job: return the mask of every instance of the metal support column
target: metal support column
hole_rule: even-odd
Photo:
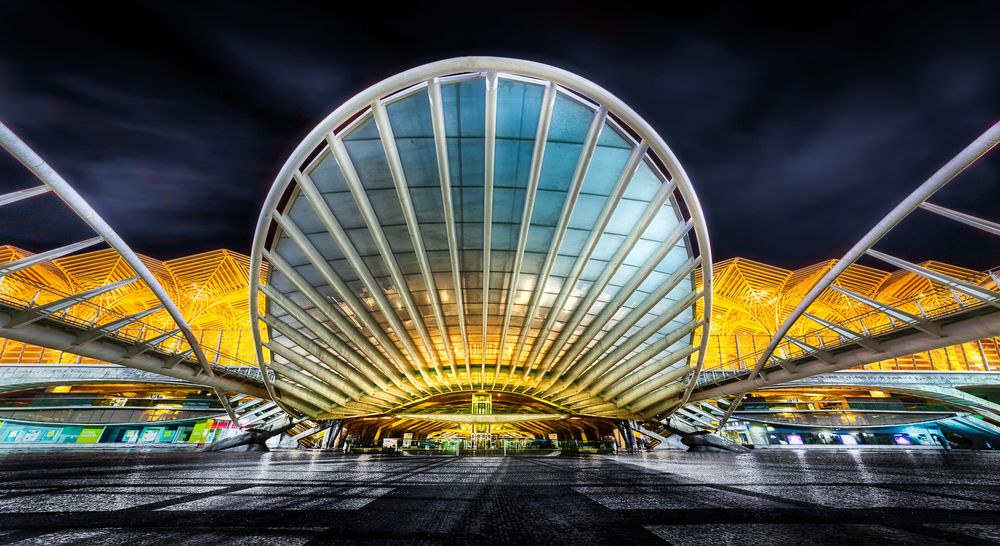
[[[336,440],[341,431],[342,425],[342,420],[336,420],[331,422],[329,428],[324,432],[324,436],[320,446],[323,449],[334,449]]]

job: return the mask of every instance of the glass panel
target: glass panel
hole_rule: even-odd
[[[513,305],[503,361],[514,359],[518,340],[523,336],[522,360],[540,343],[539,362],[552,350],[556,365],[573,353],[586,360],[588,351],[571,350],[576,343],[593,346],[612,329],[626,333],[614,342],[617,347],[639,332],[648,339],[627,345],[635,355],[681,327],[695,316],[691,306],[674,317],[658,317],[695,288],[689,274],[643,318],[635,315],[690,257],[686,238],[670,250],[660,245],[682,219],[673,196],[655,211],[648,208],[665,180],[646,158],[631,176],[622,175],[635,144],[609,120],[604,124],[574,203],[566,202],[594,110],[560,91],[556,96],[537,189],[527,228],[522,224],[544,86],[502,78],[498,83],[491,250],[491,269],[486,351],[488,362],[496,356],[505,305]],[[399,294],[408,290],[427,327],[434,350],[446,361],[443,344],[446,336],[461,367],[462,357],[458,321],[466,320],[472,364],[477,364],[482,354],[484,174],[485,80],[481,76],[441,85],[445,138],[458,242],[461,287],[454,286],[428,92],[422,88],[386,107],[407,190],[434,284],[427,286],[372,114],[365,114],[343,138],[381,231],[392,250],[392,261],[405,277],[404,286],[396,287],[381,256],[335,161],[326,151],[309,173],[371,275],[405,326],[402,335],[413,339],[420,352],[424,350]],[[388,330],[385,319],[306,200],[299,197],[282,211],[298,224],[315,247],[369,309],[371,316]],[[323,294],[331,294],[325,280],[286,235],[276,240],[277,251]],[[656,214],[616,271],[606,269],[645,213]],[[270,279],[319,319],[324,319],[281,274]],[[510,279],[519,239],[525,229],[527,237],[520,278]],[[448,331],[437,332],[430,296],[437,292]],[[560,247],[553,248],[557,223],[572,206]],[[585,251],[589,256],[572,286],[567,278]],[[530,325],[523,317],[537,290],[538,310]],[[638,270],[666,250],[645,278],[635,278]],[[623,199],[609,205],[608,197],[625,178]],[[692,336],[686,336],[658,355],[687,348]],[[549,277],[538,278],[549,254],[555,259]],[[602,233],[591,233],[603,213],[609,221]],[[963,362],[968,358],[944,353],[936,360]],[[456,289],[461,289],[467,307],[458,309]],[[554,319],[550,331],[539,331],[549,316]],[[560,295],[563,302],[558,309],[550,309]],[[592,302],[588,309],[578,309],[584,300]]]

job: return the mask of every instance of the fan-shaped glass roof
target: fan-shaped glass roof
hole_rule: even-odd
[[[273,389],[292,392],[310,404],[294,408],[310,415],[345,416],[387,412],[418,399],[449,392],[486,390],[516,392],[558,404],[570,412],[599,416],[634,417],[666,413],[680,403],[703,352],[695,342],[707,330],[699,309],[705,294],[696,291],[695,268],[710,267],[702,219],[688,180],[665,145],[632,111],[590,82],[544,65],[504,59],[463,58],[420,67],[376,85],[336,111],[297,150],[272,189],[258,227],[252,265],[270,262],[266,283],[258,288],[268,299],[259,324],[269,331],[258,352]]]

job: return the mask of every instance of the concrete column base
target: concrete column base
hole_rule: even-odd
[[[229,451],[268,452],[270,451],[266,443],[269,439],[285,432],[292,428],[296,423],[292,422],[270,430],[251,429],[207,446],[199,451],[206,452]]]
[[[741,445],[737,444],[726,438],[706,431],[701,431],[682,435],[681,442],[688,447],[688,452],[722,452],[745,453],[750,451]]]

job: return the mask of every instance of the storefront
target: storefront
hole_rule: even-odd
[[[171,422],[103,425],[66,425],[44,424],[10,420],[0,421],[0,448],[29,445],[58,444],[146,444],[153,445],[210,443],[236,432],[228,420],[200,419]]]
[[[790,426],[739,420],[735,420],[726,426],[724,433],[734,440],[754,448],[812,446],[869,447],[873,446],[890,447],[933,447],[944,448],[947,442],[945,434],[936,422],[884,427],[858,428],[839,427],[817,428]]]

